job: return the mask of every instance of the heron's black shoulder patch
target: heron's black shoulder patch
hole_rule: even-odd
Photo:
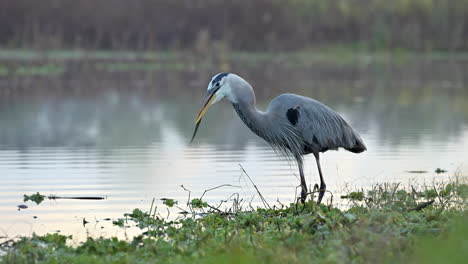
[[[299,115],[299,111],[295,108],[291,108],[287,111],[286,115],[288,119],[291,123],[292,125],[296,125],[297,121],[298,123]]]
[[[228,75],[229,73],[224,72],[222,73],[217,74],[212,80],[211,83],[213,85],[217,82],[218,82],[224,77]]]

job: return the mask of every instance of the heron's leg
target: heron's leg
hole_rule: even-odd
[[[315,160],[316,158],[317,167],[319,172],[320,180],[320,186],[318,199],[317,203],[319,206],[324,195],[326,189],[326,185],[324,181],[322,173],[321,168],[319,157],[319,153],[315,154],[314,152]]]
[[[303,165],[302,157],[296,157],[297,163],[298,168],[299,166],[299,174],[301,177],[301,202],[304,203],[307,198],[307,185],[305,181]]]
[[[301,183],[301,195],[300,199],[303,204],[306,200],[307,196],[307,187],[303,170],[303,162],[302,157],[296,157],[297,162],[299,170]]]

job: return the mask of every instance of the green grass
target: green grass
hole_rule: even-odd
[[[180,219],[166,219],[158,216],[157,210],[166,206],[176,208],[183,203],[165,198],[158,208],[152,204],[149,211],[137,209],[114,221],[114,225],[125,226],[131,225],[139,227],[143,233],[130,241],[120,240],[116,238],[89,238],[81,244],[73,246],[66,243],[72,238],[58,234],[38,235],[2,244],[0,262],[5,263],[316,263],[462,263],[468,256],[468,216],[466,209],[468,194],[468,185],[458,181],[429,188],[406,190],[395,184],[382,184],[365,191],[359,190],[344,195],[350,203],[340,209],[332,205],[316,206],[313,200],[303,204],[278,205],[273,208],[258,208],[254,210],[246,210],[234,199],[231,206],[223,209],[211,205],[199,198],[189,200],[181,211]]]

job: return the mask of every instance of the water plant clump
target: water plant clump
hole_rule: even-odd
[[[401,262],[422,263],[428,260],[455,263],[466,259],[468,242],[466,238],[468,234],[466,206],[468,197],[468,185],[456,182],[417,190],[413,188],[407,190],[396,184],[377,185],[368,190],[354,190],[343,197],[348,204],[338,207],[331,204],[318,206],[312,200],[304,204],[274,205],[267,208],[254,208],[241,202],[233,195],[231,204],[223,203],[213,206],[201,198],[189,198],[185,203],[187,207],[181,208],[184,202],[164,199],[159,207],[152,203],[149,210],[136,209],[113,222],[119,226],[133,225],[141,229],[142,233],[131,240],[120,240],[116,238],[90,238],[75,247],[66,243],[73,238],[57,234],[39,235],[1,243],[1,262],[6,263],[149,263],[264,263],[307,263],[316,262],[339,263],[390,263]],[[179,217],[162,217],[158,211],[162,208],[180,208]]]
[[[23,200],[24,202],[31,201],[37,203],[35,204],[39,204],[41,203],[45,200],[46,196],[41,194],[38,191],[37,193],[30,195],[26,195],[25,193]]]

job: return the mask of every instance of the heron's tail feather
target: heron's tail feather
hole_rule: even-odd
[[[367,150],[367,148],[364,143],[359,137],[357,140],[356,138],[355,144],[351,147],[345,149],[347,150],[354,153],[360,153]]]

